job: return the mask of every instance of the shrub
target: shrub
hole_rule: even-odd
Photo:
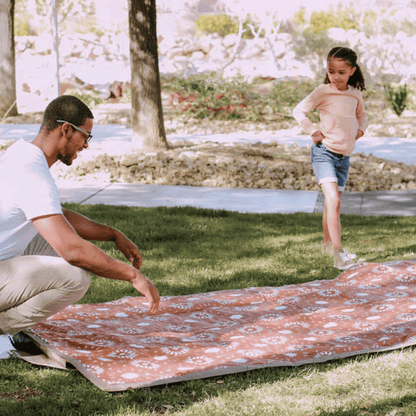
[[[407,106],[408,100],[408,90],[406,84],[397,86],[396,87],[389,84],[384,86],[385,91],[387,99],[388,100],[393,111],[400,117]]]
[[[315,74],[318,80],[322,82],[325,76],[326,66],[326,57],[329,51],[334,45],[334,41],[328,37],[326,32],[317,33],[304,31],[305,32],[294,34],[293,43],[293,50],[296,54],[296,58],[302,61],[307,61],[310,67]],[[343,42],[338,42],[336,46],[350,46],[341,43]]]
[[[28,10],[27,6],[26,1],[22,0],[15,0],[14,19],[14,32],[15,36],[27,36],[32,35],[29,23],[29,20],[34,17]]]
[[[195,75],[186,79],[175,78],[163,81],[162,89],[170,95],[170,104],[175,115],[181,114],[191,119],[219,119],[224,120],[243,119],[255,122],[272,121],[292,118],[291,112],[293,107],[312,91],[315,86],[314,82],[307,82],[289,81],[277,83],[267,79],[256,79],[251,83],[247,83],[240,76],[230,80],[225,80],[215,74]]]
[[[352,29],[359,30],[359,25],[354,19],[354,13],[350,10],[339,6],[335,12],[332,7],[327,11],[315,11],[311,13],[309,22],[306,21],[306,12],[304,8],[301,9],[294,15],[294,23],[303,26],[308,23],[308,28],[306,29],[309,33],[312,32],[317,34],[325,32],[329,29],[334,27],[348,30]]]
[[[28,36],[30,35],[30,31],[29,20],[27,15],[15,15],[14,23],[15,27],[14,30],[15,36]]]
[[[412,85],[407,85],[407,89],[408,93],[406,109],[413,111],[416,111],[416,86]]]
[[[178,78],[171,82],[169,86],[164,87],[170,90],[170,104],[177,113],[187,114],[191,117],[200,119],[209,118],[230,119],[241,118],[241,109],[247,108],[249,101],[247,95],[246,86],[241,79],[235,79],[230,82],[223,82],[221,78],[214,74],[204,75],[194,75],[184,79]]]
[[[230,16],[225,14],[217,15],[205,14],[207,15],[200,15],[198,19],[195,24],[196,30],[201,33],[208,34],[218,34],[219,36],[224,37],[229,34],[234,34],[238,32],[238,23]]]
[[[196,30],[197,33],[208,34],[217,34],[221,37],[224,37],[230,34],[238,34],[238,20],[234,17],[226,14],[216,15],[208,15],[200,15],[195,24]],[[253,16],[248,15],[246,19],[243,23],[243,33],[242,37],[245,39],[252,39],[254,36],[249,27],[251,24],[257,30],[259,24]]]
[[[65,91],[65,94],[71,95],[75,96],[81,100],[87,105],[92,108],[93,108],[98,105],[104,103],[106,100],[100,96],[98,92],[94,90],[86,91],[82,91],[73,89],[69,89]]]
[[[358,24],[353,20],[354,14],[349,10],[339,7],[335,12],[332,8],[328,11],[314,11],[307,22],[305,9],[301,9],[295,16],[294,21],[299,27],[293,37],[293,49],[298,59],[303,61],[307,60],[311,68],[320,80],[324,77],[326,64],[325,60],[328,52],[334,45],[334,41],[328,37],[327,33],[328,29],[335,27],[342,28],[346,30],[359,28]],[[348,46],[350,45],[337,42],[338,46]]]

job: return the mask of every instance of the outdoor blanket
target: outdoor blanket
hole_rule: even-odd
[[[251,288],[162,298],[160,310],[154,314],[148,313],[145,297],[128,297],[102,304],[73,305],[33,328],[33,336],[52,357],[58,357],[74,366],[86,377],[101,389],[115,391],[239,372],[266,367],[299,365],[320,362],[364,353],[389,350],[416,344],[416,260],[380,264],[366,263],[356,265],[333,280],[321,280],[290,286]]]

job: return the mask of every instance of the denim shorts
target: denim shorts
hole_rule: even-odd
[[[311,153],[311,160],[314,173],[318,180],[319,184],[333,182],[338,183],[338,191],[344,191],[348,176],[350,161],[350,157],[333,152],[327,149],[321,142],[316,145],[313,143]]]

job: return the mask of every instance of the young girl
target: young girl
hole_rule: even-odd
[[[352,258],[357,256],[349,254],[341,245],[340,198],[346,184],[349,167],[349,158],[355,147],[355,143],[364,133],[368,124],[362,96],[360,91],[365,89],[365,84],[362,72],[357,63],[357,54],[352,50],[345,47],[336,47],[331,50],[327,57],[327,73],[323,84],[318,87],[294,108],[293,115],[305,131],[311,134],[313,143],[311,154],[311,159],[314,172],[318,180],[325,198],[325,206],[323,216],[323,224],[324,240],[322,244],[322,250],[334,255],[334,267],[345,270],[354,264]],[[306,114],[317,108],[321,117],[319,127],[315,126],[308,118]]]

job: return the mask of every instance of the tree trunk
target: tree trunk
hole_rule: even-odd
[[[14,25],[14,12],[15,0],[0,0],[0,119],[6,116],[16,116],[18,113],[16,101],[16,82],[15,59]]]
[[[164,126],[158,58],[158,49],[156,23],[156,0],[129,0],[129,23],[132,103],[132,127],[133,133],[132,144],[137,147],[144,148],[168,148]]]

